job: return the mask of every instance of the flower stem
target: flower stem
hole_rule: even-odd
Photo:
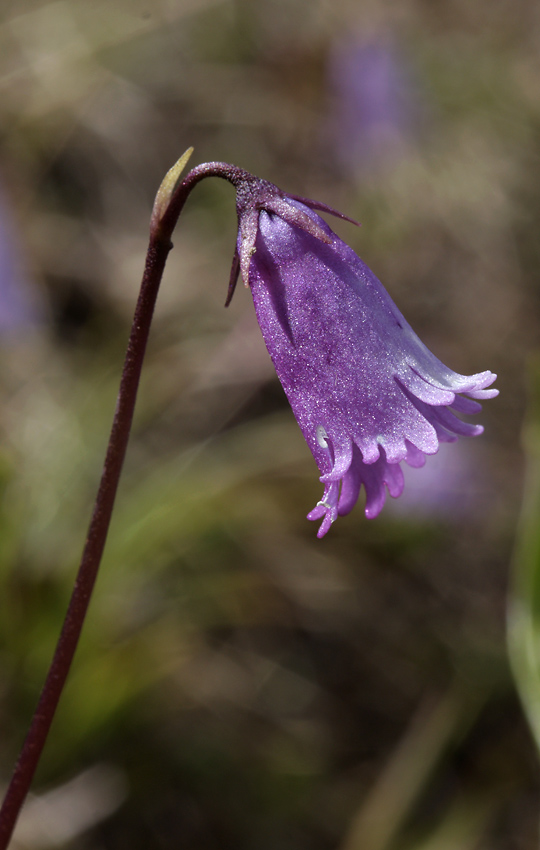
[[[155,305],[168,254],[172,247],[171,236],[186,199],[196,184],[205,177],[216,176],[235,184],[243,171],[224,163],[206,163],[192,170],[180,184],[172,186],[166,197],[167,203],[163,205],[163,193],[158,195],[151,222],[151,233],[142,282],[134,316],[121,378],[116,408],[102,474],[85,545],[65,619],[41,695],[12,776],[0,813],[0,850],[6,850],[19,814],[35,774],[78,643],[99,569],[108,531],[132,423],[138,387]]]

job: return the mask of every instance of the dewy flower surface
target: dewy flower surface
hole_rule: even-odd
[[[239,269],[251,289],[260,328],[277,373],[307,443],[317,463],[325,489],[321,500],[307,518],[322,521],[317,535],[322,538],[338,515],[345,515],[354,507],[363,484],[366,495],[365,515],[370,519],[380,514],[387,493],[396,498],[403,490],[402,460],[415,467],[424,465],[426,455],[436,453],[440,442],[454,442],[458,437],[482,434],[482,426],[465,423],[454,414],[471,414],[481,410],[477,400],[494,397],[499,391],[488,388],[497,377],[488,371],[468,376],[456,374],[435,357],[419,339],[370,269],[328,226],[313,209],[336,213],[320,204],[286,195],[270,184],[251,178],[249,185],[238,185],[239,235],[230,288],[229,301]]]

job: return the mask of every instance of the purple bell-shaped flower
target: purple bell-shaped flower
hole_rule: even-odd
[[[323,221],[315,209],[342,216],[324,205],[285,194],[268,182],[247,176],[236,183],[239,232],[229,291],[230,301],[239,270],[252,292],[258,322],[279,378],[308,445],[318,465],[325,488],[323,496],[307,518],[322,521],[317,536],[323,536],[338,515],[345,515],[354,507],[363,484],[366,494],[365,516],[372,519],[381,512],[387,492],[397,498],[403,490],[402,460],[415,467],[425,464],[425,456],[437,452],[440,442],[454,442],[458,436],[475,436],[483,432],[482,426],[465,423],[454,414],[472,414],[482,409],[477,400],[495,397],[499,391],[489,388],[497,376],[487,371],[464,377],[447,368],[421,342],[370,269]]]

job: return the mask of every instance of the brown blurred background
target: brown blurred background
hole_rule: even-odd
[[[458,372],[497,371],[500,398],[484,406],[484,436],[450,446],[407,475],[406,493],[370,523],[359,506],[320,542],[305,517],[322,493],[317,471],[280,388],[258,331],[249,293],[240,286],[229,309],[223,309],[236,229],[233,192],[220,181],[205,181],[190,198],[177,230],[157,309],[130,448],[103,568],[76,662],[13,848],[249,850],[526,850],[538,846],[538,769],[535,748],[522,715],[507,661],[504,630],[509,567],[522,488],[520,432],[526,400],[526,368],[539,332],[540,7],[534,0],[358,2],[343,0],[5,0],[0,10],[0,545],[0,780],[7,782],[46,672],[68,598],[102,464],[129,327],[144,262],[152,200],[166,170],[192,144],[193,162],[228,160],[295,193],[330,203],[363,224],[331,223],[376,273],[420,336],[443,361]]]

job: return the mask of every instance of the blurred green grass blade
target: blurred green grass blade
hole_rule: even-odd
[[[478,850],[482,838],[486,833],[495,811],[500,804],[500,796],[491,794],[482,796],[478,795],[464,794],[448,810],[441,822],[425,841],[413,843],[414,850]]]
[[[461,739],[477,716],[488,693],[471,694],[456,684],[438,701],[433,703],[429,699],[418,711],[404,737],[393,753],[386,767],[354,818],[341,850],[387,850],[394,846],[411,812],[419,799],[435,769],[453,743]]]
[[[526,462],[526,470],[523,502],[516,540],[513,562],[513,578],[509,601],[508,622],[508,639],[511,664],[523,705],[537,745],[540,750],[540,360],[535,360],[530,371],[530,402],[523,435],[523,440]]]

